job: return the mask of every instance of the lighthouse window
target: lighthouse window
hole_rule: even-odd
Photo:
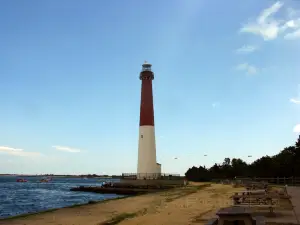
[[[141,135],[141,138],[143,138],[143,135]]]

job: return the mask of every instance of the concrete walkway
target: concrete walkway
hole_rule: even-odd
[[[291,202],[294,208],[294,212],[297,219],[297,222],[300,223],[300,187],[287,187],[287,192],[291,197]]]

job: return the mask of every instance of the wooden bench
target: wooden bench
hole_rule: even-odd
[[[268,184],[260,183],[247,183],[249,184],[245,184],[245,188],[248,190],[264,189],[268,189],[269,188]]]
[[[274,209],[278,207],[278,205],[269,205],[253,204],[238,204],[240,205],[235,205],[235,207],[247,207],[252,208],[250,207],[264,208],[268,208],[270,213],[274,213]]]
[[[259,205],[260,207],[264,207],[264,206],[268,207],[273,206],[279,206],[279,202],[280,198],[279,196],[273,196],[268,194],[256,195],[238,195],[236,194],[232,196],[233,202],[233,203],[235,206],[252,205]],[[271,211],[273,210],[271,209],[270,209]]]
[[[264,192],[266,193],[260,192],[245,192],[242,192],[238,193],[233,193],[235,194],[230,197],[233,198],[260,198],[277,199],[289,199],[290,197],[290,196],[278,193],[270,192]]]
[[[248,190],[237,192],[234,194],[249,195],[263,194],[267,194],[269,192],[265,189],[258,189],[256,190]]]

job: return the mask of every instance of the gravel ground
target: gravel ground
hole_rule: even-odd
[[[297,219],[297,222],[300,223],[300,187],[287,187],[287,191],[288,193],[291,197],[291,201],[294,208],[294,212]]]

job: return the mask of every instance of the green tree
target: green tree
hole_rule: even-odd
[[[231,162],[230,158],[225,158],[223,164],[223,166],[229,166]]]
[[[300,176],[300,135],[294,146],[290,146],[285,148],[276,155],[272,156],[264,156],[256,160],[252,164],[247,164],[244,160],[237,158],[233,158],[231,161],[230,158],[225,158],[223,163],[219,164],[215,163],[212,167],[208,169],[200,166],[199,168],[195,167],[190,168],[186,173],[186,177],[190,180],[197,181],[204,181],[212,179],[221,178],[233,178],[236,176],[269,177],[281,177]]]
[[[232,174],[235,176],[249,176],[248,165],[246,162],[241,159],[237,158],[233,158],[231,161],[232,170]]]
[[[300,147],[300,134],[295,144],[295,147],[299,149]]]

